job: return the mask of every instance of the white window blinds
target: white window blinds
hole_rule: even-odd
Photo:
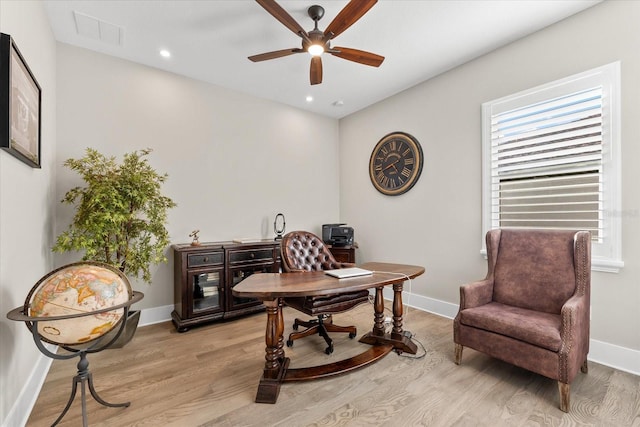
[[[621,218],[626,214],[621,209],[620,160],[620,62],[615,62],[482,104],[482,252],[486,253],[484,237],[488,230],[496,228],[534,228],[579,230],[589,230],[592,234],[592,266],[594,270],[616,272],[625,265],[621,258]]]
[[[590,230],[595,241],[602,237],[602,87],[596,87],[493,115],[491,121],[491,220],[493,227],[569,229]]]

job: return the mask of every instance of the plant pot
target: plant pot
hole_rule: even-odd
[[[124,347],[133,337],[137,328],[139,322],[141,311],[139,310],[132,310],[128,312],[127,320],[126,318],[125,323],[124,329],[118,338],[109,348],[111,349]],[[107,342],[112,339],[119,330],[119,325],[100,339]]]

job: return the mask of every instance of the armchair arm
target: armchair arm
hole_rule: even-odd
[[[568,383],[572,381],[578,370],[584,362],[589,349],[590,323],[590,305],[589,298],[584,295],[574,294],[563,306],[561,310],[561,327],[560,331],[561,341],[561,347],[559,351],[560,360],[559,375],[559,380],[563,382]]]
[[[460,286],[460,310],[480,306],[488,303],[492,301],[493,289],[493,280],[489,279],[482,280],[466,284]]]

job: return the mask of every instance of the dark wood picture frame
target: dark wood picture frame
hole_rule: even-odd
[[[41,88],[20,52],[11,36],[0,32],[0,148],[32,167],[41,168]]]

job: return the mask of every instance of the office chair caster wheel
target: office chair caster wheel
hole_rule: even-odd
[[[356,337],[356,333],[349,333],[349,335],[348,335],[350,339],[352,339]]]
[[[293,327],[294,328],[292,329],[297,331],[299,327],[300,326],[296,323],[294,323]]]
[[[287,347],[292,347],[293,345],[293,340],[287,340],[286,343]]]
[[[333,345],[331,345],[325,349],[325,353],[328,355],[329,355],[334,352],[332,351],[334,350]]]

